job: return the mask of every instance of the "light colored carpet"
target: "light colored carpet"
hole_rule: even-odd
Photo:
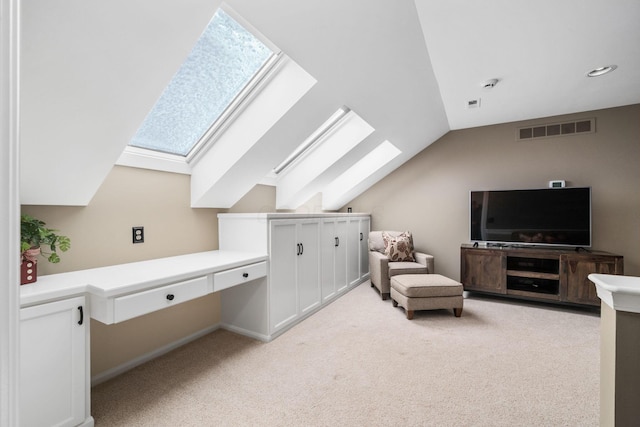
[[[462,318],[455,318],[450,310],[416,312],[413,321],[406,320],[404,310],[380,299],[367,281],[270,343],[263,343],[222,330],[213,333],[98,386],[92,390],[92,410],[97,426],[304,426],[364,425],[383,426],[597,426],[599,422],[599,314],[527,303],[475,297],[466,298]]]

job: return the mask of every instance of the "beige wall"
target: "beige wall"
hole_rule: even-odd
[[[307,213],[329,212],[322,209],[322,193],[318,193],[303,204],[294,210],[280,209],[276,209],[276,189],[274,186],[262,185],[258,184],[251,190],[240,200],[227,211],[233,213],[244,213],[251,212],[268,213],[277,212],[282,213],[286,212]]]
[[[125,167],[115,166],[87,207],[35,206],[22,206],[22,212],[36,216],[71,239],[71,249],[65,253],[60,253],[61,263],[39,262],[39,274],[50,274],[89,268],[218,249],[217,222],[217,209],[191,209],[190,204],[190,177],[185,175]],[[132,226],[144,226],[145,242],[141,244],[132,244]]]
[[[640,276],[640,105],[630,106],[551,118],[454,131],[448,133],[349,204],[357,212],[370,212],[372,216],[372,229],[412,230],[417,248],[435,255],[435,272],[459,279],[460,258],[459,251],[460,244],[469,240],[469,223],[468,199],[470,190],[533,188],[547,187],[549,180],[564,179],[569,186],[592,186],[593,248],[623,255],[625,259],[625,274]],[[516,128],[530,124],[559,122],[579,118],[596,118],[596,133],[523,142],[515,140]]]
[[[51,264],[45,261],[39,262],[39,274],[49,274],[218,249],[217,209],[191,209],[190,204],[190,177],[186,175],[115,166],[87,207],[23,206],[21,211],[35,216],[71,239],[71,250],[61,254],[60,264]],[[107,326],[96,321],[91,321],[91,355],[92,375],[98,374],[204,329],[217,325],[220,320],[220,302],[218,294],[213,294],[164,310],[114,325]],[[145,226],[145,243],[132,245],[131,226]]]

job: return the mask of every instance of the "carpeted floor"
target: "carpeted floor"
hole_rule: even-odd
[[[98,427],[115,426],[409,426],[597,426],[599,422],[599,315],[574,309],[472,296],[466,299],[462,318],[455,318],[450,310],[416,312],[414,320],[407,320],[402,309],[382,300],[367,281],[270,343],[262,343],[221,329],[92,389],[92,413]]]

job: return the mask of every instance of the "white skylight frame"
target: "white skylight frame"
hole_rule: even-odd
[[[317,143],[314,144],[277,175],[276,184],[276,208],[281,209],[295,209],[310,198],[314,194],[310,194],[330,168],[342,159],[346,154],[366,139],[376,130],[353,110],[350,110],[323,134],[318,138]]]
[[[317,129],[296,148],[286,159],[273,169],[273,172],[277,175],[284,171],[293,163],[307,152],[313,149],[315,145],[322,142],[323,138],[337,126],[341,123],[342,120],[350,111],[349,107],[343,106],[334,113]]]
[[[403,152],[387,140],[386,140],[379,145],[359,160],[348,169],[336,178],[323,189],[323,205],[328,206],[334,206],[346,194],[353,190],[364,181]]]
[[[252,80],[243,88],[215,122],[211,125],[192,149],[185,157],[188,164],[198,158],[202,151],[215,142],[216,138],[224,131],[233,120],[238,115],[250,104],[253,99],[267,82],[283,56],[281,51],[271,57],[256,74]]]
[[[226,4],[222,3],[216,13],[221,10],[234,20],[263,44],[271,50],[272,54],[252,78],[233,99],[220,115],[204,133],[185,156],[176,154],[128,145],[116,163],[120,165],[167,171],[187,174],[191,174],[191,164],[198,161],[199,157],[210,148],[224,131],[252,101],[268,83],[273,76],[278,72],[278,65],[285,56],[279,48]]]

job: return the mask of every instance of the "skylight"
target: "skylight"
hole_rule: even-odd
[[[295,209],[305,202],[315,193],[314,186],[326,171],[374,132],[374,128],[354,111],[347,109],[341,109],[331,117],[342,117],[326,130],[326,124],[333,120],[325,122],[319,129],[325,129],[316,137],[317,141],[277,175],[276,206],[280,209]],[[346,114],[339,114],[340,111],[346,111]],[[312,137],[318,133],[314,132]]]
[[[324,123],[315,131],[282,162],[276,167],[274,169],[275,174],[278,174],[288,167],[292,163],[302,156],[306,152],[312,149],[316,143],[322,140],[325,135],[338,124],[341,120],[350,110],[348,107],[344,106],[339,109]]]
[[[242,100],[244,94],[258,79],[262,72],[276,55],[274,50],[241,25],[222,9],[218,9],[189,55],[147,116],[129,145],[137,147],[186,157],[205,136],[211,136]]]
[[[359,160],[351,167],[331,182],[323,191],[323,209],[337,209],[344,202],[348,201],[349,197],[344,201],[344,196],[392,160],[402,153],[397,147],[387,140],[386,140]]]

